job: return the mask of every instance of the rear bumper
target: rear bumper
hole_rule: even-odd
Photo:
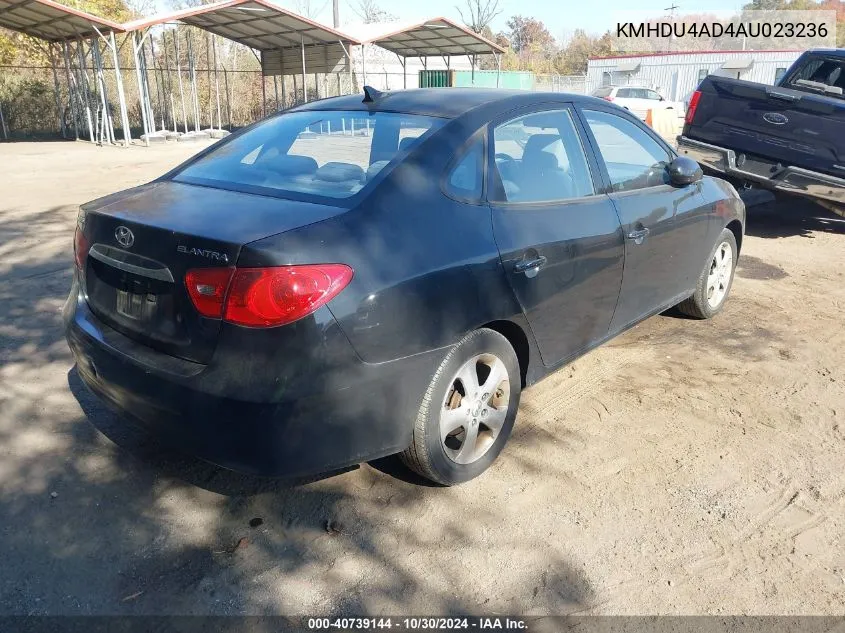
[[[328,472],[401,451],[410,444],[414,422],[424,391],[443,355],[439,350],[377,365],[364,363],[352,354],[344,365],[307,370],[321,378],[310,393],[295,393],[280,386],[269,367],[264,377],[270,387],[261,398],[237,398],[237,378],[212,363],[205,367],[145,348],[141,354],[138,344],[100,322],[88,308],[75,283],[64,312],[67,340],[77,364],[78,374],[89,389],[123,416],[177,449],[232,470],[266,476],[303,476]],[[225,361],[230,365],[233,359],[230,354]]]
[[[796,167],[778,167],[776,162],[758,158],[743,157],[737,166],[738,157],[735,151],[680,136],[678,140],[679,153],[689,156],[711,171],[743,180],[751,181],[764,188],[786,192],[811,198],[830,204],[845,206],[845,179]]]

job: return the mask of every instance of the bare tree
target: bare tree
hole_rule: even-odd
[[[301,15],[305,17],[313,20],[321,14],[328,4],[328,0],[321,3],[319,2],[312,2],[312,0],[294,0],[293,2],[294,10]]]
[[[465,0],[466,6],[466,16],[460,6],[456,6],[462,21],[473,31],[480,34],[484,32],[489,26],[495,17],[503,12],[499,7],[499,0]]]
[[[365,24],[373,24],[394,21],[396,16],[385,10],[380,7],[375,0],[359,0],[351,6],[352,10],[360,17]]]

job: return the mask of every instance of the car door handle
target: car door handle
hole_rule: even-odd
[[[639,245],[643,243],[644,239],[649,235],[650,231],[648,228],[643,228],[632,231],[627,234],[628,239],[633,240],[635,244]]]
[[[514,265],[514,272],[519,273],[523,273],[540,268],[546,264],[547,260],[545,256],[541,255],[535,258],[527,260],[521,260]]]

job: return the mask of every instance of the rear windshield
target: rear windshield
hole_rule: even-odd
[[[808,56],[803,63],[789,74],[785,79],[783,85],[790,88],[807,92],[813,92],[845,100],[845,59],[832,57]]]
[[[421,138],[443,124],[443,119],[415,115],[381,112],[323,111],[290,112],[271,118],[206,155],[177,174],[174,180],[225,188],[234,186],[336,198],[347,198],[357,193],[383,169],[406,154]]]
[[[606,87],[597,89],[593,92],[593,96],[603,98],[608,96],[612,93],[613,89],[612,87]]]

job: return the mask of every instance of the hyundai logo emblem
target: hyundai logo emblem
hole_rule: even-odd
[[[129,228],[121,225],[116,228],[115,233],[115,238],[119,245],[125,248],[131,247],[134,243],[134,235]]]
[[[789,121],[788,117],[783,114],[776,112],[770,112],[762,115],[762,117],[765,121],[775,125],[784,125]]]

